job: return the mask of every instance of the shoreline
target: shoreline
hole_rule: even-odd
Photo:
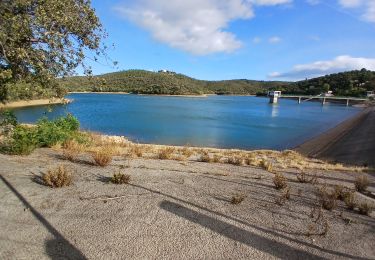
[[[375,133],[375,107],[367,107],[352,117],[344,121],[323,133],[308,140],[292,149],[311,158],[316,158],[330,161],[362,166],[364,165],[375,167],[375,137],[373,133]]]
[[[72,100],[71,99],[63,98],[54,98],[50,99],[43,99],[29,100],[15,101],[7,103],[0,103],[0,109],[17,108],[26,107],[39,106],[48,105],[67,104],[72,102]]]
[[[131,93],[127,92],[101,92],[85,91],[74,91],[72,92],[68,92],[68,94],[119,94],[128,95]]]
[[[192,95],[187,94],[185,95],[177,95],[159,94],[134,94],[127,92],[97,92],[83,91],[81,92],[68,92],[68,94],[115,94],[130,95],[149,96],[153,96],[178,97],[207,97],[211,95],[217,95],[215,94],[210,94],[194,95],[190,94]]]

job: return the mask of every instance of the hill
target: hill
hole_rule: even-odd
[[[375,72],[364,69],[360,70],[356,70],[327,75],[325,76],[296,82],[291,84],[285,92],[292,94],[316,95],[327,92],[329,90],[333,91],[334,95],[339,96],[351,96],[358,97],[365,96],[367,91],[375,91]]]
[[[61,81],[64,86],[70,91],[89,91],[100,92],[107,91],[112,92],[121,91],[142,94],[164,94],[177,95],[190,94],[194,95],[205,94],[255,94],[259,92],[263,92],[268,89],[283,87],[287,86],[291,83],[274,81],[270,82],[241,79],[237,80],[213,81],[206,81],[194,79],[190,77],[172,72],[153,72],[141,70],[129,70],[113,73],[105,74],[91,78],[79,76],[67,78]]]
[[[82,76],[71,77],[60,80],[63,86],[69,91],[115,92],[120,91],[141,94],[154,94],[179,95],[190,94],[194,95],[205,94],[264,94],[269,90],[277,89],[289,94],[317,95],[332,90],[335,95],[344,96],[364,96],[368,90],[375,90],[375,72],[362,69],[328,75],[321,77],[294,82],[270,81],[260,81],[243,79],[216,81],[209,81],[199,80],[177,73],[167,71],[153,72],[142,70],[132,70],[110,73],[97,76],[90,78]]]

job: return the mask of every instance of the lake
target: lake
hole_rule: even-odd
[[[52,119],[70,112],[79,119],[82,129],[113,135],[123,135],[136,142],[177,145],[185,145],[227,148],[256,149],[284,149],[291,148],[325,131],[359,112],[359,108],[333,104],[327,104],[323,106],[318,102],[304,102],[298,105],[297,100],[281,99],[279,104],[273,105],[268,103],[268,98],[241,96],[209,96],[205,98],[151,96],[110,94],[69,94],[66,98],[75,99],[73,103],[66,105],[54,105],[51,110],[46,106],[19,108],[14,110],[20,122],[34,123],[41,117],[46,116]]]

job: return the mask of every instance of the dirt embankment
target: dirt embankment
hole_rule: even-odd
[[[17,101],[6,103],[0,103],[0,109],[7,108],[15,108],[33,106],[51,105],[56,104],[66,104],[72,102],[71,100],[64,98],[54,98],[50,99],[46,99],[30,100]]]
[[[375,167],[375,107],[368,107],[354,117],[347,120],[330,130],[310,140],[295,148],[296,151],[310,157],[317,158],[344,163],[347,164]]]

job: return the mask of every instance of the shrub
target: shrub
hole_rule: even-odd
[[[75,161],[78,155],[82,152],[83,148],[82,145],[73,139],[74,140],[69,140],[64,143],[63,146],[63,157],[68,160],[73,161]]]
[[[71,185],[72,181],[72,173],[63,165],[59,165],[56,169],[48,170],[48,172],[44,174],[43,173],[42,179],[45,185],[49,186],[53,188],[58,188],[67,186]]]
[[[69,114],[65,117],[61,117],[53,121],[49,121],[46,117],[42,119],[37,122],[37,134],[39,146],[44,147],[50,147],[59,143],[63,143],[69,139],[71,139],[76,132],[77,132],[79,128],[79,124],[78,120],[74,117]]]
[[[141,146],[139,145],[132,145],[130,148],[129,155],[132,157],[142,157],[143,155],[143,151]]]
[[[234,165],[240,166],[244,165],[244,160],[242,158],[238,157],[229,157],[228,159],[228,163]]]
[[[260,166],[265,170],[269,172],[273,172],[273,165],[272,163],[267,161],[263,159],[260,163]]]
[[[2,118],[1,123],[0,121],[0,126],[5,126],[10,125],[14,126],[18,125],[17,119],[15,115],[12,111],[8,110],[6,110],[0,113],[0,118]]]
[[[231,203],[236,205],[241,203],[245,198],[246,196],[244,194],[236,193],[236,194],[232,196]]]
[[[344,201],[346,205],[349,210],[355,210],[353,209],[357,206],[354,199],[354,192],[348,192],[344,198]]]
[[[361,203],[359,206],[359,213],[363,215],[368,215],[372,212],[373,208],[367,203]]]
[[[160,150],[158,156],[158,158],[162,160],[171,159],[175,149],[172,147],[167,147],[165,148]]]
[[[36,127],[27,127],[16,124],[6,141],[0,148],[0,151],[5,153],[25,155],[30,154],[36,147],[51,147],[59,143],[63,143],[70,139],[75,139],[79,142],[83,142],[88,141],[84,134],[78,133],[79,124],[76,118],[71,115],[66,115],[68,116],[59,118],[54,121],[50,121],[46,118],[39,120]]]
[[[360,192],[362,192],[366,191],[366,190],[369,185],[369,181],[366,175],[360,175],[356,177],[354,185],[355,185],[355,189]]]
[[[347,196],[350,196],[350,192],[351,193],[349,189],[348,188],[341,185],[335,185],[334,187],[334,191],[335,197],[339,200],[344,201]]]
[[[182,150],[182,154],[188,158],[193,154],[193,151],[189,148],[188,147],[184,147]]]
[[[6,142],[1,145],[0,150],[1,152],[14,155],[16,154],[19,155],[27,155],[31,153],[38,145],[37,137],[36,133],[34,129],[19,125],[17,125],[13,130],[13,131],[10,138],[8,138]]]
[[[97,165],[103,167],[108,165],[112,162],[113,154],[113,150],[108,146],[104,146],[99,149],[99,150],[94,152],[92,155],[92,157]]]
[[[287,187],[287,182],[285,177],[280,173],[276,173],[273,179],[273,183],[274,183],[276,189],[282,189]]]
[[[297,173],[297,175],[296,176],[298,181],[301,183],[315,183],[317,179],[317,177],[315,176],[313,177],[309,177],[306,173],[302,171],[303,172]]]
[[[205,154],[201,155],[201,156],[199,160],[201,162],[205,162],[209,163],[213,161],[213,160],[208,154]]]
[[[220,163],[222,157],[217,155],[214,155],[212,159],[213,162],[216,163]]]
[[[337,206],[336,195],[334,191],[333,192],[329,192],[325,186],[324,186],[318,190],[319,200],[320,203],[323,208],[327,210],[331,210],[335,208]]]
[[[114,173],[111,179],[111,182],[115,184],[128,184],[130,180],[130,175],[124,174],[119,171]]]

